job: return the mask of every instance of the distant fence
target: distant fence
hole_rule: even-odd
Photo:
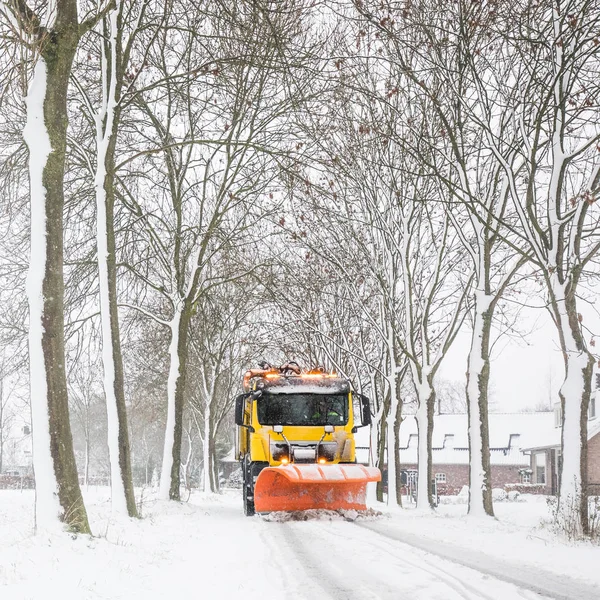
[[[35,484],[34,477],[31,475],[16,475],[0,474],[0,489],[35,489]],[[89,486],[110,486],[110,478],[105,476],[98,476],[96,477],[89,477],[87,482]],[[80,486],[84,487],[84,478],[80,476],[79,479]]]
[[[110,486],[110,477],[106,476],[88,476],[87,486]],[[79,482],[82,487],[86,484],[84,476],[79,476]]]
[[[33,476],[26,476],[12,475],[0,474],[0,489],[35,489],[34,480]]]

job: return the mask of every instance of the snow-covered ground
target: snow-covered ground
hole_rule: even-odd
[[[95,537],[62,535],[53,537],[32,535],[33,492],[0,491],[0,599],[5,600],[96,600],[148,600],[182,597],[259,599],[277,596],[293,599],[332,598],[336,600],[354,600],[410,598],[414,600],[502,600],[543,598],[534,592],[540,579],[552,582],[547,597],[582,599],[600,598],[600,548],[585,544],[570,545],[556,538],[540,521],[548,516],[545,499],[532,497],[526,502],[496,504],[497,520],[466,518],[464,505],[441,505],[436,516],[411,510],[384,512],[355,519],[355,514],[340,515],[323,511],[306,520],[296,520],[284,515],[244,518],[238,491],[216,496],[193,494],[188,503],[158,502],[152,494],[145,493],[142,520],[110,519],[109,491],[100,487],[85,494]],[[573,591],[566,596],[558,586],[557,576]],[[533,586],[510,584],[530,581]],[[477,570],[465,567],[475,561]]]
[[[533,570],[546,571],[575,578],[583,582],[600,585],[600,547],[589,543],[571,543],[555,535],[551,526],[550,510],[545,496],[528,495],[520,497],[520,502],[494,502],[495,519],[467,517],[467,504],[441,504],[434,515],[428,513],[422,514],[410,509],[395,511],[393,519],[385,525],[406,535],[411,534],[440,545],[448,545],[482,553],[497,560],[504,560],[528,566]]]

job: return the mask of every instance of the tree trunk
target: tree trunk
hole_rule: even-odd
[[[110,53],[103,47],[103,104],[96,116],[97,169],[96,174],[97,238],[101,318],[102,324],[102,353],[104,373],[104,388],[107,406],[108,422],[108,440],[111,468],[112,506],[114,513],[138,517],[132,479],[130,449],[124,386],[123,366],[118,315],[114,221],[114,207],[115,151],[120,113],[116,100],[117,94],[117,64],[120,58],[117,46],[117,9],[110,12],[110,38],[107,43]]]
[[[380,461],[379,446],[380,430],[382,426],[382,421],[381,417],[382,413],[381,409],[373,416],[369,436],[368,461],[369,466],[378,466],[382,472],[384,467]],[[381,480],[373,486],[368,487],[369,496],[374,495],[373,499],[376,500],[381,501],[378,495],[379,491],[381,491],[381,497],[383,497],[383,493],[381,489]]]
[[[431,484],[433,474],[431,445],[432,447],[433,421],[435,406],[435,392],[431,383],[431,376],[429,370],[423,367],[421,371],[422,382],[417,382],[416,388],[418,399],[418,406],[416,414],[418,433],[418,471],[417,494],[417,509],[434,508]]]
[[[190,307],[181,299],[175,309],[175,314],[170,324],[171,332],[171,342],[169,347],[170,363],[168,386],[167,426],[166,426],[159,496],[162,499],[180,500],[180,481],[181,449],[183,421],[184,395],[188,349],[187,341],[189,331]]]
[[[379,438],[377,451],[378,451],[378,466],[382,473],[386,470],[386,461],[387,427],[391,398],[391,394],[386,392],[383,404],[382,417],[380,421]],[[379,502],[384,502],[384,483],[383,479],[376,484],[376,497]],[[386,477],[389,482],[389,473],[386,473]]]
[[[31,156],[29,160],[31,205],[31,259],[27,285],[30,314],[29,349],[36,488],[36,527],[52,527],[57,518],[65,522],[73,532],[91,533],[79,484],[70,428],[65,363],[64,323],[63,236],[64,180],[67,126],[67,93],[71,68],[79,37],[77,18],[77,3],[73,0],[64,0],[56,4],[56,27],[46,33],[39,47],[40,53],[27,99],[27,124],[23,133]]]
[[[204,486],[203,488],[205,493],[212,491],[211,478],[210,448],[210,406],[207,401],[205,406],[204,419],[203,459],[204,467],[203,473],[204,477]]]
[[[563,417],[561,445],[562,449],[562,464],[560,474],[557,518],[559,526],[571,535],[577,536],[589,534],[589,524],[587,486],[587,421],[594,362],[593,356],[588,352],[583,338],[575,296],[554,280],[552,292],[552,308],[561,343],[565,362],[565,378],[559,392]]]
[[[112,508],[115,513],[137,516],[131,476],[126,409],[125,404],[122,359],[120,345],[117,305],[115,245],[113,216],[114,208],[114,136],[110,139],[102,130],[105,115],[101,113],[97,117],[97,158],[98,162],[96,178],[97,224],[97,255],[99,274],[100,304],[102,328],[102,355],[104,375],[103,381],[107,407],[108,441],[111,468]],[[114,107],[109,104],[106,117],[107,125],[112,131],[112,124]]]
[[[88,490],[89,484],[89,471],[90,453],[90,449],[89,430],[85,432],[85,446],[84,469],[84,485],[87,491]]]
[[[397,416],[399,406],[395,382],[396,376],[394,375],[388,379],[388,386],[390,390],[391,401],[387,421],[387,476],[388,496],[387,494],[388,505],[392,505],[396,504],[398,491],[397,484],[397,462],[396,460],[398,444],[397,432],[399,432],[399,424],[397,427]]]
[[[3,465],[3,455],[4,439],[5,417],[5,410],[3,390],[3,378],[0,378],[0,474],[2,473]]]
[[[399,443],[400,431],[400,427],[402,420],[402,401],[400,397],[400,390],[397,389],[398,400],[397,402],[394,426],[394,438],[395,442],[394,447],[394,457],[396,482],[395,486],[396,492],[396,501],[398,506],[402,507],[402,492],[401,469],[401,464]],[[397,383],[397,388],[400,388],[400,382]]]
[[[468,408],[469,432],[469,514],[494,516],[492,498],[491,472],[489,444],[488,407],[488,390],[490,369],[489,358],[489,348],[493,309],[493,299],[482,290],[476,290],[475,295],[475,313],[470,352],[468,358],[467,381],[466,391]]]
[[[213,433],[211,436],[209,448],[209,463],[211,467],[211,491],[216,494],[219,490],[219,477],[218,462],[216,457],[216,453],[215,438]]]

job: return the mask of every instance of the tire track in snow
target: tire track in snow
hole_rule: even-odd
[[[270,525],[259,534],[268,552],[268,561],[278,570],[284,589],[284,597],[299,599],[310,600],[323,597],[323,592],[329,595],[325,589],[319,585],[306,565],[298,562],[298,551],[291,546],[289,538],[284,535],[284,529],[280,523]]]
[[[461,575],[450,572],[453,564],[445,559],[440,563],[439,556],[434,563],[427,557],[432,555],[428,552],[419,552],[419,560],[411,553],[415,550],[411,547],[409,551],[402,551],[397,540],[377,531],[384,539],[389,549],[395,552],[401,551],[402,560],[409,564],[415,569],[419,569],[441,580],[467,600],[497,600],[501,598],[508,598],[507,593],[513,592],[512,598],[516,598],[515,593],[524,600],[533,600],[529,590],[522,590],[516,583],[500,581],[504,584],[508,583],[516,588],[508,590],[499,590],[491,596],[480,587],[464,580],[464,571]],[[483,575],[483,583],[488,590],[493,581],[485,580],[490,574],[483,574],[478,570],[462,564],[461,569],[468,568],[471,573],[475,572],[479,576]],[[536,594],[535,598],[539,599],[548,597]],[[450,569],[441,567],[447,562]],[[493,580],[499,580],[495,576]],[[407,546],[409,544],[401,544]]]
[[[289,522],[281,524],[283,535],[291,552],[297,557],[302,565],[309,580],[315,583],[333,600],[397,600],[399,596],[398,589],[372,576],[363,564],[355,565],[353,570],[349,564],[343,552],[339,552],[339,548],[332,547],[331,536],[323,536],[320,531],[315,531],[308,522],[298,523]],[[301,529],[308,526],[310,530],[309,536],[301,535]]]
[[[490,557],[483,553],[432,540],[389,528],[384,531],[377,522],[354,522],[355,525],[382,537],[408,546],[486,575],[521,588],[521,596],[526,599],[544,597],[556,600],[591,600],[600,597],[600,589],[595,585],[582,583],[569,577],[560,575]],[[528,592],[534,596],[525,595],[524,592]]]
[[[372,547],[376,547],[381,553],[394,556],[410,569],[411,573],[418,571],[425,573],[435,581],[439,581],[452,590],[463,600],[515,600],[519,598],[523,600],[533,600],[527,591],[525,596],[522,591],[503,581],[493,580],[473,569],[467,569],[461,566],[458,573],[452,571],[452,563],[446,563],[451,569],[444,569],[438,558],[434,562],[428,559],[429,553],[419,553],[419,558],[415,557],[413,549],[397,542],[377,535],[371,536],[371,532],[369,532],[370,539],[366,539],[362,536],[355,538],[358,543],[367,543]],[[347,532],[342,533],[347,538]],[[539,600],[541,596],[534,596]],[[448,598],[445,594],[442,598]]]
[[[284,553],[291,557],[288,561],[296,565],[294,577],[307,599],[322,597],[324,593],[333,600],[395,600],[406,597],[422,600],[438,599],[449,600],[533,600],[534,596],[517,589],[503,581],[489,580],[487,576],[462,566],[457,569],[447,562],[449,569],[441,567],[439,559],[432,563],[423,552],[417,559],[412,548],[381,536],[374,532],[360,531],[348,522],[315,520],[315,521],[277,523],[278,527],[271,531],[271,543],[278,545],[280,556],[283,544],[286,549]]]
[[[382,600],[381,596],[370,594],[368,590],[362,590],[359,595],[355,586],[348,584],[347,564],[343,569],[337,569],[337,576],[332,573],[332,565],[323,554],[327,552],[329,546],[325,543],[313,546],[314,539],[308,540],[292,527],[291,523],[277,522],[270,525],[261,535],[269,554],[269,558],[284,577],[284,595],[295,599],[312,600],[316,598],[326,600]],[[384,597],[397,600],[399,594],[392,589],[392,595]]]

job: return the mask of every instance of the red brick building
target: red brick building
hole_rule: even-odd
[[[554,412],[537,412],[535,413],[493,413],[489,415],[491,474],[493,488],[516,489],[523,492],[536,493],[550,493],[545,485],[532,478],[531,457],[523,451],[535,445],[554,431]],[[434,421],[432,457],[434,474],[439,495],[457,494],[469,481],[468,467],[469,461],[468,426],[467,414],[435,415]],[[414,417],[408,415],[400,427],[400,458],[403,470],[408,471],[408,478],[413,477],[417,469],[417,453],[418,433]],[[542,478],[540,470],[540,482]]]
[[[558,487],[561,453],[561,436],[562,416],[558,402],[553,411],[554,423],[553,430],[538,438],[537,443],[523,449],[524,453],[529,456],[532,482],[544,486],[544,493],[556,494]],[[588,432],[587,491],[591,494],[600,496],[600,420],[596,415],[596,401],[598,386],[591,397],[588,415]]]
[[[561,424],[560,411],[556,407],[554,411],[527,413],[490,413],[489,418],[491,474],[493,488],[502,488],[508,491],[515,489],[525,493],[556,494],[558,489],[558,475],[560,466]],[[435,415],[434,421],[432,457],[434,474],[439,495],[457,494],[469,481],[468,466],[469,462],[468,419],[467,414]],[[588,426],[588,470],[587,485],[589,493],[600,495],[600,418],[596,418],[596,389],[590,403]],[[416,478],[418,433],[414,416],[407,416],[401,425],[399,442],[401,463],[409,478]],[[367,462],[367,450],[357,449],[357,460]]]

